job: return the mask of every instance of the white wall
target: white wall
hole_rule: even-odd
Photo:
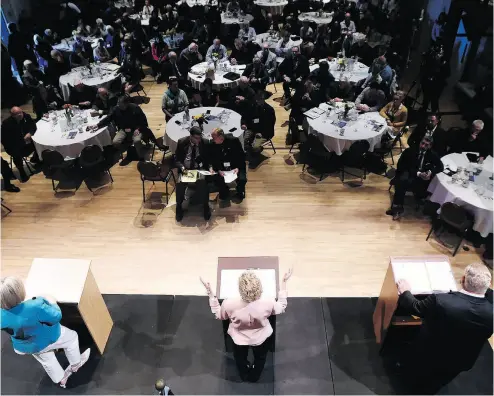
[[[1,0],[1,7],[4,14],[8,23],[13,22],[17,22],[19,16],[22,10],[25,9],[30,13],[31,9],[31,0]]]

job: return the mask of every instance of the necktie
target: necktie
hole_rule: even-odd
[[[422,171],[423,164],[425,156],[425,152],[424,151],[420,151],[419,156],[419,171]]]
[[[192,145],[191,158],[190,165],[191,169],[195,169],[195,163],[196,155],[197,145]]]

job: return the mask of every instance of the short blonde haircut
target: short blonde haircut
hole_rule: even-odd
[[[240,295],[243,301],[250,303],[260,299],[261,295],[263,291],[261,282],[255,273],[247,271],[242,274],[239,279],[239,289]]]
[[[467,266],[464,272],[464,285],[465,290],[472,293],[484,295],[491,284],[492,277],[490,272],[486,266],[480,263],[474,263]]]
[[[8,310],[18,305],[24,301],[26,294],[23,282],[19,278],[13,277],[6,277],[1,279],[0,292],[0,305],[2,309]]]

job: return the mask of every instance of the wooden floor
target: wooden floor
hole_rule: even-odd
[[[271,157],[258,168],[248,173],[247,198],[242,204],[220,209],[217,202],[212,202],[213,214],[211,221],[206,224],[197,208],[186,215],[181,225],[174,222],[174,205],[166,208],[158,203],[165,185],[157,185],[153,190],[151,207],[142,207],[141,184],[135,162],[126,167],[115,166],[112,171],[115,182],[111,188],[101,190],[94,195],[83,185],[75,195],[54,195],[50,181],[39,174],[20,186],[23,192],[17,194],[3,193],[4,201],[14,211],[2,219],[2,275],[26,276],[34,257],[79,258],[91,259],[93,271],[102,293],[179,294],[204,294],[199,275],[214,283],[218,256],[279,255],[282,271],[294,267],[294,275],[289,285],[289,294],[293,296],[377,296],[391,255],[450,254],[448,250],[433,239],[424,241],[430,226],[428,219],[409,208],[401,221],[394,221],[384,213],[389,206],[388,179],[373,174],[358,188],[342,183],[338,177],[330,176],[321,182],[301,173],[302,165],[288,165],[285,161],[289,151],[284,145],[287,126],[282,126],[289,114],[273,99],[281,97],[281,85],[269,101],[276,108],[277,120],[275,144],[278,150],[275,155],[266,150]],[[165,124],[160,105],[165,86],[149,82],[144,85],[151,101],[143,106],[151,127],[157,136],[164,134]],[[461,250],[451,261],[458,280],[465,265],[481,259],[472,246],[469,252]]]

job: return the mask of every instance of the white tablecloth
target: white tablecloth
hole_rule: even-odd
[[[338,119],[337,112],[343,111],[343,108],[331,110],[329,118],[324,114],[315,119],[306,118],[309,126],[309,132],[317,135],[328,150],[333,152],[339,156],[349,149],[354,142],[360,140],[367,140],[370,145],[369,151],[372,153],[375,147],[379,147],[382,135],[386,132],[386,124],[384,118],[380,116],[378,112],[371,112],[358,115],[357,121],[348,121],[344,128],[344,135],[340,137],[340,128],[336,125],[332,124],[331,121],[337,122]],[[378,131],[374,130],[373,125],[368,124],[368,121],[375,121],[381,124],[382,122],[382,127]],[[330,107],[324,102],[319,108],[325,110]]]
[[[369,74],[368,71],[369,67],[364,64],[360,62],[355,62],[354,66],[353,71],[338,71],[338,65],[335,58],[328,62],[330,67],[330,71],[333,75],[337,81],[348,79],[349,82],[354,83],[366,78]],[[319,62],[309,67],[311,72],[319,68]]]
[[[54,127],[51,120],[46,121],[44,118],[37,122],[37,131],[32,137],[38,155],[42,160],[42,151],[49,149],[59,152],[65,158],[77,158],[85,146],[96,145],[103,147],[112,144],[109,127],[104,127],[99,129],[94,132],[86,131],[87,126],[97,124],[102,118],[90,116],[90,110],[84,110],[88,117],[88,122],[83,125],[83,133],[78,133],[77,128],[73,129],[78,134],[72,139],[68,138],[70,131],[66,132],[62,132],[60,124],[61,120]],[[64,114],[64,111],[59,111],[58,114]]]
[[[222,23],[227,25],[232,24],[239,24],[243,22],[247,22],[251,23],[252,22],[254,18],[252,15],[248,14],[241,16],[234,17],[233,15],[227,16],[226,13],[222,13],[221,16],[221,21]]]
[[[210,6],[214,6],[214,7],[218,5],[218,1],[216,0],[183,0],[178,2],[177,3],[177,4],[181,4],[185,1],[189,7],[200,6],[206,6],[206,5]]]
[[[277,15],[278,14],[282,14],[284,8],[288,3],[288,1],[284,0],[255,0],[254,3],[255,4],[263,8],[266,8],[269,13]]]
[[[97,88],[108,85],[113,81],[120,77],[120,74],[116,71],[121,67],[118,65],[107,63],[103,63],[99,66],[103,74],[97,75],[97,74],[94,68],[97,65],[92,64],[93,75],[86,75],[89,73],[87,67],[81,67],[75,68],[70,72],[60,77],[59,82],[63,97],[65,101],[68,101],[70,96],[70,90],[69,85],[73,86],[79,81],[88,86]]]
[[[211,131],[217,127],[222,128],[225,133],[229,133],[238,138],[243,146],[243,131],[241,128],[241,115],[231,110],[219,107],[202,107],[198,108],[190,109],[190,115],[191,121],[184,123],[183,117],[184,113],[180,112],[167,122],[165,138],[165,143],[169,146],[171,151],[175,152],[178,140],[189,135],[189,131],[192,119],[194,115],[205,114],[209,109],[211,112],[211,116],[217,116],[221,113],[228,114],[228,120],[224,123],[219,119],[210,119],[207,124],[204,124],[204,138],[211,139]],[[179,121],[182,125],[177,125],[175,121]],[[232,132],[228,132],[233,128],[237,129]]]
[[[474,215],[474,222],[473,229],[481,234],[481,236],[486,237],[493,232],[493,202],[492,180],[488,179],[493,176],[493,160],[490,156],[484,161],[482,174],[475,176],[475,182],[471,182],[467,188],[457,183],[453,184],[451,178],[443,173],[437,174],[431,182],[428,189],[431,194],[430,201],[440,204],[451,202],[458,204]],[[456,172],[458,166],[467,167],[469,163],[466,153],[451,153],[442,158],[443,165]],[[484,195],[480,196],[475,190],[479,184],[485,187]]]
[[[303,13],[299,14],[298,19],[302,22],[306,20],[314,22],[318,25],[329,24],[331,23],[333,18],[333,14],[324,12],[322,16],[319,16],[319,12],[305,12],[307,13]]]
[[[268,32],[264,33],[258,34],[256,36],[255,42],[262,48],[265,43],[268,43],[270,49],[273,50],[277,47],[276,46],[280,39],[280,38],[277,34],[275,37],[271,37]],[[292,39],[298,36],[291,36],[291,39],[294,45],[300,47],[302,43],[302,39],[296,40]]]
[[[72,52],[75,41],[72,37],[64,39],[59,44],[53,45],[53,49],[60,51],[67,52]],[[93,37],[82,37],[83,40],[91,43],[91,46],[93,49],[97,47],[99,38]]]
[[[191,68],[191,72],[188,73],[188,77],[191,82],[192,86],[197,89],[201,89],[201,87],[206,77],[205,74],[208,68],[214,66],[212,65],[208,66],[207,62],[201,62]],[[238,85],[240,77],[234,81],[226,79],[222,76],[229,72],[220,71],[218,65],[218,71],[215,72],[215,77],[213,81],[213,90],[219,90],[225,88],[232,88]],[[247,65],[240,65],[232,66],[230,65],[231,70],[241,76]],[[193,74],[198,73],[200,74]]]
[[[149,18],[142,16],[138,14],[133,14],[129,16],[131,19],[138,20],[138,18],[141,22],[141,25],[144,26],[149,26]]]

